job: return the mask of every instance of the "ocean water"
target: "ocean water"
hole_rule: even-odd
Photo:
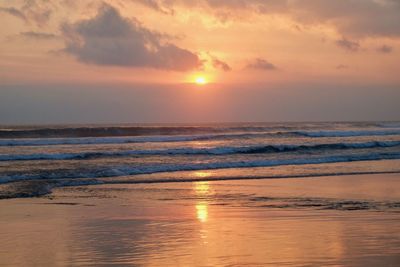
[[[327,122],[325,123],[249,123],[182,125],[97,125],[81,126],[71,125],[49,126],[0,126],[0,198],[23,197],[35,196],[49,193],[53,187],[99,184],[179,182],[197,181],[300,177],[309,177],[327,175],[400,172],[400,122]]]

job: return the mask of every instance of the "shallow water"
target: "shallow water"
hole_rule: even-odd
[[[400,259],[400,176],[396,174],[382,174],[285,179],[249,180],[154,184],[103,185],[59,188],[46,198],[0,200],[0,238],[0,262],[5,266],[107,266],[111,265],[142,266],[399,266]]]

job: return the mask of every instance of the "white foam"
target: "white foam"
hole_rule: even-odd
[[[363,130],[357,131],[353,130],[341,131],[297,131],[296,133],[303,136],[310,137],[342,137],[363,136],[377,136],[396,135],[400,135],[400,129],[395,129],[397,130]]]
[[[0,183],[4,183],[21,180],[44,179],[86,178],[116,177],[133,175],[157,173],[162,172],[188,171],[199,170],[222,169],[235,168],[268,167],[288,165],[320,164],[329,163],[360,161],[380,160],[391,159],[400,159],[400,152],[396,152],[392,153],[373,153],[357,155],[339,155],[320,157],[311,157],[291,159],[271,160],[236,161],[228,162],[215,162],[209,163],[187,164],[163,165],[133,166],[133,167],[128,165],[122,166],[117,166],[112,168],[108,167],[105,169],[97,169],[82,171],[74,170],[73,172],[67,173],[61,171],[58,173],[53,171],[48,173],[32,174],[17,174],[0,177]]]
[[[305,151],[320,150],[326,150],[330,149],[334,150],[347,149],[360,149],[367,148],[390,147],[400,146],[400,141],[370,141],[372,142],[349,143],[330,143],[314,144],[294,145],[288,144],[266,145],[231,147],[198,148],[180,148],[172,149],[150,150],[132,150],[110,151],[85,152],[71,153],[47,153],[25,154],[10,154],[0,155],[0,161],[31,160],[80,160],[98,157],[114,157],[142,155],[218,155],[241,154],[268,153],[274,153],[307,150]]]

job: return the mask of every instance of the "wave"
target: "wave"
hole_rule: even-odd
[[[23,198],[41,197],[52,193],[53,188],[76,186],[103,185],[104,184],[144,184],[167,183],[180,183],[195,182],[218,181],[228,181],[264,179],[302,178],[320,177],[346,175],[357,175],[380,174],[396,174],[400,173],[400,170],[392,170],[390,171],[350,171],[331,173],[333,172],[318,172],[311,174],[276,175],[272,174],[264,175],[243,175],[224,177],[226,176],[200,177],[184,177],[152,178],[134,179],[132,176],[131,179],[100,179],[96,178],[92,179],[68,179],[48,180],[44,179],[40,181],[36,180],[27,180],[13,181],[7,184],[6,190],[0,191],[0,199]],[[252,201],[272,200],[272,198],[265,199],[255,197]],[[397,204],[388,203],[388,208],[398,207]]]
[[[40,138],[34,139],[0,139],[0,146],[40,146],[63,145],[84,145],[107,144],[118,144],[141,143],[146,143],[153,142],[151,143],[165,142],[179,142],[194,141],[209,140],[213,139],[218,140],[223,139],[246,138],[264,137],[280,135],[284,135],[284,133],[278,132],[273,132],[269,133],[239,133],[225,134],[193,135],[184,135],[162,136],[148,136],[126,137],[100,137],[78,138],[48,138],[44,139]]]
[[[301,136],[310,137],[343,137],[364,136],[377,136],[396,135],[400,135],[400,129],[395,129],[397,130],[364,130],[356,131],[352,130],[342,131],[296,131],[292,133],[294,133]]]
[[[110,127],[87,127],[47,128],[19,129],[0,129],[0,138],[43,138],[72,137],[94,137],[117,136],[132,136],[155,135],[164,135],[187,134],[204,133],[216,131],[217,129],[213,127],[191,126],[153,126],[114,126]]]
[[[222,129],[214,130],[215,133],[208,133],[206,132],[197,134],[196,131],[201,131],[198,127],[190,134],[184,135],[183,132],[189,129],[185,127],[175,131],[164,132],[153,129],[152,135],[144,135],[145,131],[141,134],[125,136],[125,133],[121,133],[121,137],[117,135],[104,137],[78,137],[83,134],[77,134],[77,136],[58,137],[45,135],[38,138],[40,136],[31,136],[27,139],[25,135],[15,135],[15,130],[0,130],[0,146],[39,146],[62,145],[81,145],[104,144],[119,144],[136,143],[159,142],[182,142],[191,141],[231,139],[245,139],[261,137],[275,137],[279,138],[300,136],[305,137],[317,138],[324,137],[343,137],[374,136],[400,135],[400,129],[370,130],[355,131],[351,130],[343,131],[280,131],[272,130],[265,132],[258,128],[259,131],[251,132],[249,128],[245,129],[241,128],[241,132],[223,132]],[[14,132],[10,134],[4,134],[9,131]],[[252,130],[256,130],[253,126]]]
[[[179,178],[175,177],[171,178],[159,178],[151,179],[147,178],[141,179],[95,179],[68,179],[48,180],[44,179],[40,181],[36,180],[27,180],[13,181],[7,184],[6,190],[0,191],[0,199],[23,198],[41,197],[50,194],[54,188],[77,186],[83,186],[109,184],[144,184],[167,183],[180,183],[214,181],[233,181],[238,180],[271,179],[296,178],[303,178],[320,177],[344,175],[356,175],[379,174],[391,174],[400,173],[399,169],[392,171],[354,171],[338,172],[334,173],[330,172],[318,172],[311,174],[276,175],[272,174],[266,175],[243,175],[224,177],[226,176],[201,177]],[[272,198],[265,199],[255,197],[252,201],[272,200]],[[398,207],[397,204],[388,203],[388,208]],[[351,202],[347,202],[344,204],[348,204]]]
[[[59,171],[43,172],[35,174],[13,174],[0,177],[0,183],[8,183],[17,181],[45,179],[77,179],[87,178],[91,179],[98,178],[107,178],[129,176],[133,175],[148,174],[166,172],[189,171],[220,169],[243,168],[268,167],[290,165],[322,164],[331,163],[380,160],[400,159],[400,151],[393,153],[375,153],[355,155],[338,155],[322,157],[313,157],[290,159],[272,160],[239,161],[190,164],[162,165],[153,165],[132,167],[127,165],[123,166],[109,167],[101,169],[81,170],[76,169],[68,171]]]
[[[120,157],[146,155],[168,155],[172,156],[177,155],[219,155],[242,154],[256,154],[269,153],[313,151],[320,150],[362,149],[371,148],[383,148],[400,146],[400,141],[370,141],[372,142],[352,143],[334,143],[320,144],[298,145],[288,145],[284,144],[280,145],[261,145],[253,146],[231,147],[199,148],[184,148],[153,150],[134,150],[112,151],[85,152],[73,153],[53,153],[23,154],[12,154],[0,155],[0,161],[11,161],[34,160],[80,160],[105,157]]]
[[[400,128],[400,122],[383,122],[381,123],[377,123],[376,125],[377,127],[386,128]]]
[[[38,128],[0,128],[0,138],[56,138],[79,137],[107,137],[130,136],[179,135],[205,134],[235,132],[262,132],[295,129],[297,126],[283,126],[243,125],[231,126],[222,124],[218,126],[131,126],[87,127],[60,127]]]
[[[0,139],[0,146],[42,146],[65,145],[85,145],[108,144],[150,143],[175,142],[183,142],[209,140],[245,139],[261,137],[291,137],[295,136],[310,137],[342,137],[365,136],[374,136],[396,135],[400,134],[400,130],[377,130],[373,131],[291,131],[285,132],[279,131],[263,132],[227,133],[191,135],[147,136],[110,137],[97,137],[75,138],[46,138],[14,139]]]

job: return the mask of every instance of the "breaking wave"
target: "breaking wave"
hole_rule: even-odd
[[[267,131],[263,128],[237,128],[238,132],[224,132],[220,129],[212,128],[212,134],[204,128],[194,128],[180,127],[176,129],[170,129],[158,128],[154,129],[144,128],[146,130],[138,130],[134,135],[132,131],[126,131],[119,128],[113,130],[101,130],[97,129],[92,131],[88,130],[92,128],[77,129],[75,133],[73,129],[61,129],[53,130],[43,129],[18,131],[14,130],[0,130],[0,146],[39,146],[62,145],[80,145],[103,144],[119,144],[157,142],[179,142],[209,140],[238,139],[246,139],[261,137],[306,137],[310,138],[333,137],[381,136],[400,135],[400,129],[391,128],[382,130],[368,130],[356,131],[352,130],[338,131]],[[42,137],[38,132],[45,131]]]
[[[155,165],[137,166],[133,167],[128,165],[86,170],[85,169],[63,170],[47,172],[41,172],[33,174],[11,174],[6,176],[0,177],[0,183],[6,183],[23,180],[46,179],[86,178],[116,177],[133,175],[146,174],[165,172],[188,171],[201,170],[239,168],[264,167],[270,167],[288,165],[322,164],[331,163],[361,161],[400,159],[400,152],[395,152],[391,153],[373,153],[354,155],[339,155],[320,157],[313,157],[289,159],[271,160],[259,160],[243,161],[221,162],[199,163],[189,164],[191,163],[168,165]]]
[[[343,137],[364,136],[377,136],[396,135],[400,135],[400,129],[395,129],[397,130],[392,129],[394,130],[368,130],[356,131],[352,130],[340,131],[297,131],[293,133],[297,134],[301,136],[312,137]]]
[[[243,138],[266,137],[271,136],[282,135],[285,133],[273,132],[271,133],[242,133],[222,134],[182,135],[160,136],[140,136],[132,137],[134,136],[126,137],[100,137],[78,138],[60,138],[32,139],[0,139],[0,146],[39,146],[62,145],[84,145],[107,144],[118,144],[141,143],[146,143],[181,142],[192,141],[229,139],[238,138]]]
[[[370,141],[372,142],[352,143],[331,143],[321,144],[299,145],[288,145],[284,144],[280,145],[261,145],[253,146],[231,147],[199,148],[180,148],[172,149],[150,150],[133,150],[111,151],[86,152],[68,153],[49,153],[27,154],[12,154],[0,155],[0,161],[43,160],[80,160],[104,157],[121,157],[145,155],[219,155],[242,154],[255,154],[306,151],[327,150],[358,149],[396,147],[400,145],[400,141]]]

